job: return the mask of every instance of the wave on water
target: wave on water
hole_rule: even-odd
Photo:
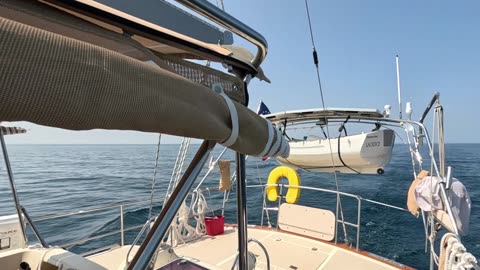
[[[150,198],[156,146],[148,145],[9,145],[9,152],[21,202],[33,218],[49,215],[80,211],[100,206]],[[414,265],[422,269],[428,268],[428,255],[424,254],[424,234],[422,220],[414,217],[407,212],[388,209],[382,206],[364,202],[362,206],[360,238],[361,248],[407,265]],[[362,197],[405,208],[406,204],[406,195],[413,176],[409,153],[403,145],[394,147],[394,153],[391,164],[387,166],[384,175],[338,175],[340,191],[356,194]],[[480,257],[480,186],[478,179],[480,164],[480,144],[446,144],[447,164],[454,167],[454,176],[464,183],[470,193],[473,207],[471,213],[470,234],[462,238],[468,250],[476,256]],[[118,208],[106,211],[41,221],[36,224],[40,232],[49,243],[56,244],[65,243],[96,236],[120,229],[120,216]],[[163,145],[160,152],[155,198],[163,198],[166,191],[178,150],[178,145]],[[247,180],[249,185],[264,184],[270,171],[278,165],[274,159],[263,161],[250,157],[247,161]],[[247,191],[248,218],[251,223],[261,223],[263,190],[250,187]],[[148,203],[124,208],[125,228],[145,224],[148,213]],[[303,185],[332,189],[337,188],[332,174],[300,172]],[[205,194],[211,209],[222,207],[223,193],[218,192],[219,172],[215,169],[205,184],[211,190]],[[335,196],[306,191],[301,194],[300,203],[311,206],[324,205],[328,207],[335,207]],[[0,215],[15,213],[5,172],[0,178]],[[72,247],[72,251],[79,252],[120,242],[120,234],[116,234]],[[356,222],[357,213],[355,200],[344,198],[342,202],[346,221]],[[236,223],[236,199],[233,191],[225,210],[226,222]],[[125,232],[125,243],[133,241],[139,229]],[[356,229],[348,228],[347,232],[350,243],[355,242]],[[235,160],[234,152],[228,152],[224,159]],[[193,145],[186,159],[191,159],[197,146]],[[161,204],[155,203],[154,213],[159,213]],[[215,149],[212,156],[217,157],[222,149]],[[426,157],[423,164],[429,164]],[[275,212],[270,219],[275,220]],[[340,237],[342,228],[338,226]],[[213,214],[221,214],[218,210]]]

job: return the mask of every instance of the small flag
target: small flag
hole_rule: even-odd
[[[258,108],[257,113],[259,115],[264,115],[271,114],[270,110],[268,108],[263,102],[264,101],[261,101]]]
[[[270,110],[268,108],[263,102],[264,101],[261,101],[258,108],[257,113],[259,115],[266,115],[271,114]],[[266,161],[270,159],[270,157],[264,157],[263,156],[262,161]]]

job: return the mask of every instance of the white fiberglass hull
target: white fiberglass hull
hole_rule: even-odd
[[[340,139],[334,138],[329,140],[325,139],[310,140],[290,142],[290,154],[288,158],[276,158],[283,165],[298,169],[302,169],[315,172],[331,172],[335,171],[343,173],[361,173],[370,174],[383,173],[383,168],[390,162],[394,143],[394,134],[392,130],[379,130],[366,133],[342,137]]]

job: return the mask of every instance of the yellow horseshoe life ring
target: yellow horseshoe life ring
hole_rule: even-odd
[[[294,186],[300,186],[300,178],[297,172],[293,169],[289,167],[283,166],[279,166],[272,170],[269,175],[267,183],[266,191],[268,200],[273,202],[277,200],[279,195],[278,190],[278,186],[273,186],[278,184],[279,180],[284,177],[288,179],[289,185]],[[301,189],[297,187],[289,187],[285,198],[286,202],[293,204],[297,202],[300,196]]]

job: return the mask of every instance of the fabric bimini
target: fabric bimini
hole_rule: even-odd
[[[213,91],[208,87],[167,70],[92,44],[74,39],[0,17],[0,99],[3,103],[0,107],[0,121],[28,121],[36,124],[72,130],[106,129],[111,130],[128,130],[159,133],[208,140],[223,144],[233,150],[246,155],[271,157],[281,155],[288,158],[289,148],[281,148],[287,143],[281,135],[270,139],[271,123],[241,104]],[[275,146],[263,151],[271,144]]]
[[[286,202],[292,204],[297,203],[300,196],[301,190],[299,187],[301,183],[300,177],[297,172],[293,169],[289,167],[283,166],[279,166],[272,170],[269,175],[267,185],[266,191],[268,200],[273,202],[277,200],[279,195],[278,188],[277,183],[278,185],[279,180],[284,177],[288,179],[288,185],[296,187],[289,187],[287,193],[285,197]]]

